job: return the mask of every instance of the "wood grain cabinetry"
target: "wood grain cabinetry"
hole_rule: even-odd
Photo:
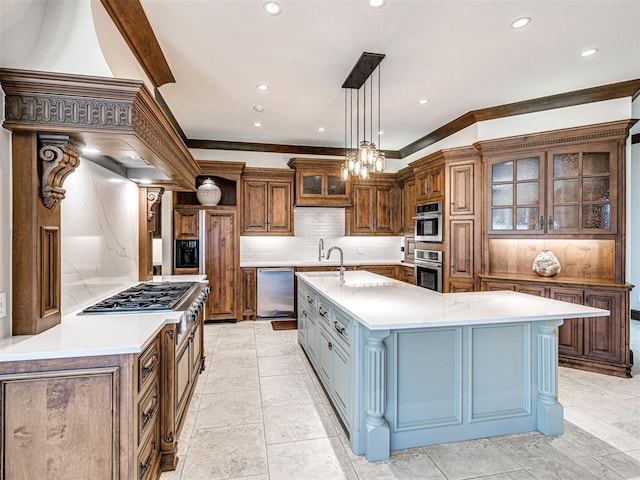
[[[416,178],[411,167],[407,167],[399,172],[398,173],[398,183],[401,187],[401,210],[400,233],[407,235],[413,236],[415,232],[415,221],[414,221],[416,201]]]
[[[481,278],[483,290],[513,290],[523,293],[610,310],[610,316],[566,320],[558,330],[559,344],[558,350],[560,365],[570,366],[596,372],[625,377],[631,376],[631,368],[629,348],[629,292],[632,286],[628,284],[611,284],[563,279],[538,279],[521,276],[517,278],[507,276],[500,277],[494,275]]]
[[[176,207],[174,211],[174,240],[198,240],[199,236],[199,210],[194,207]]]
[[[397,268],[398,272],[397,273],[397,279],[410,284],[415,285],[415,272],[414,267],[410,266],[406,266],[402,265]]]
[[[367,181],[353,181],[352,192],[352,206],[347,212],[347,230],[350,235],[395,235],[399,232],[400,210],[400,191],[394,179],[379,179]]]
[[[241,306],[240,310],[243,320],[256,320],[257,310],[257,296],[256,298],[257,290],[257,268],[241,268],[241,281],[242,285]]]
[[[449,247],[444,250],[444,279],[443,283],[445,292],[466,292],[478,289],[477,275],[480,270],[480,263],[481,257],[477,248],[481,243],[481,227],[480,220],[481,198],[480,159],[477,150],[471,147],[466,147],[441,151],[445,159],[446,171],[446,186],[444,206],[445,221],[444,244]]]
[[[395,279],[397,276],[396,265],[362,265],[358,269]]]
[[[237,305],[238,297],[235,289],[238,284],[239,266],[239,243],[237,233],[237,216],[234,208],[220,208],[205,210],[205,228],[206,234],[205,257],[205,272],[210,281],[210,291],[206,306],[206,320],[222,320],[237,319]]]
[[[280,169],[251,169],[247,168],[243,174],[242,186],[243,190],[242,219],[241,235],[293,235],[293,196],[294,172]]]
[[[437,161],[431,162],[427,162],[425,166],[416,169],[416,191],[417,195],[416,199],[418,203],[428,202],[442,200],[444,196],[445,182],[445,175],[444,162],[440,159]]]
[[[341,161],[316,159],[292,158],[287,164],[295,170],[295,205],[300,206],[351,206],[351,182],[345,182],[341,177]]]

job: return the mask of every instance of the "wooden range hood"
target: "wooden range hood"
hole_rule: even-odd
[[[13,293],[12,335],[37,334],[61,322],[61,253],[60,208],[65,195],[64,181],[76,168],[80,160],[79,148],[88,145],[100,149],[102,155],[115,157],[137,155],[163,173],[169,180],[154,181],[151,188],[141,188],[141,228],[152,223],[158,196],[164,188],[194,191],[200,168],[167,117],[144,84],[139,81],[0,68],[0,84],[5,94],[5,118],[2,126],[11,131],[13,186],[12,286]],[[147,263],[149,249],[141,234],[141,263]]]

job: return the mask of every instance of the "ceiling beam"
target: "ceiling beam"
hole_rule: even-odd
[[[167,83],[175,83],[174,77],[146,15],[140,0],[101,0],[102,4],[148,77],[156,89]]]

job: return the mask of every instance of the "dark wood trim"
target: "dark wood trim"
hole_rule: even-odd
[[[441,127],[399,150],[400,158],[404,158],[477,122],[542,111],[596,102],[632,96],[640,91],[640,79],[626,81],[580,90],[497,106],[470,111]]]
[[[175,83],[175,79],[167,62],[142,5],[139,0],[101,0],[102,4],[148,77],[156,88],[168,83]]]
[[[156,88],[154,91],[155,98],[158,104],[163,111],[169,121],[185,144],[188,140],[184,132],[179,124],[177,120],[174,116],[170,108],[166,102],[160,91]]]
[[[631,137],[631,142],[632,144],[636,144],[640,143],[640,133],[638,134],[633,134]]]

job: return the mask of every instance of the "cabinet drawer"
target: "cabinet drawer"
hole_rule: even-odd
[[[351,351],[350,347],[351,343],[351,318],[346,314],[337,308],[333,306],[332,315],[331,329],[334,334],[335,338],[342,342],[345,349],[349,355]]]
[[[324,324],[329,325],[331,321],[331,304],[327,303],[323,298],[318,298],[318,317]]]
[[[139,356],[137,360],[138,388],[138,392],[140,392],[157,377],[158,372],[158,368],[160,364],[160,348],[159,339],[156,337],[152,342]]]
[[[402,281],[411,284],[415,284],[415,280],[414,269],[410,267],[403,267],[401,268],[400,279]]]
[[[160,433],[159,422],[155,422],[155,426],[139,453],[137,461],[137,476],[138,480],[144,480],[156,478],[158,475],[160,440]]]
[[[146,393],[138,403],[137,421],[138,431],[138,444],[140,444],[147,433],[157,421],[160,402],[159,389],[159,383],[157,379],[156,380]]]

